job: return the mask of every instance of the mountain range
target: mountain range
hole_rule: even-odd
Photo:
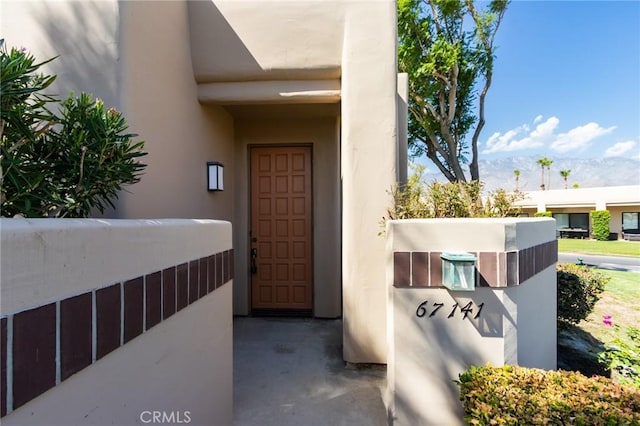
[[[553,162],[550,169],[550,175],[551,179],[547,189],[563,189],[565,185],[564,179],[560,174],[560,170],[570,170],[567,182],[568,188],[572,188],[576,183],[580,188],[631,185],[640,185],[640,160],[628,158],[610,157],[606,158],[588,159],[550,158]],[[541,183],[541,167],[536,162],[539,157],[526,156],[484,160],[479,160],[480,179],[485,183],[484,191],[492,191],[498,188],[502,188],[510,190],[515,188],[515,181],[514,170],[520,170],[518,189],[526,191],[539,190]],[[427,167],[423,175],[423,180],[428,183],[434,180],[443,181],[444,179],[439,171],[428,161]],[[547,186],[548,172],[545,168],[545,184]]]

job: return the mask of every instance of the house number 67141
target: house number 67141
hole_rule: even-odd
[[[428,313],[428,318],[434,317],[445,305],[443,302],[432,302],[430,306],[428,299],[418,305],[416,312],[416,316],[420,318],[425,317]],[[443,314],[448,311],[447,318],[453,318],[459,309],[462,319],[465,319],[469,316],[473,315],[474,309],[474,303],[470,301],[462,307],[457,302],[450,307],[441,312]],[[472,318],[477,319],[480,315],[484,306],[484,302],[477,305],[477,311]]]

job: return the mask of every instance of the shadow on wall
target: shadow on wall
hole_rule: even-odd
[[[195,80],[200,83],[205,83],[224,80],[228,81],[235,80],[239,81],[251,78],[264,72],[247,47],[216,5],[211,1],[192,1],[187,3],[190,30],[191,54]],[[233,75],[233,78],[221,78],[221,75]]]
[[[64,99],[72,91],[77,94],[84,91],[104,100],[105,104],[121,109],[120,99],[118,95],[120,77],[119,73],[118,34],[119,12],[118,2],[113,1],[77,1],[73,2],[34,2],[29,5],[31,14],[35,16],[44,34],[41,42],[46,45],[46,50],[59,56],[47,66],[57,77],[55,87],[58,97]],[[50,58],[37,58],[43,60]]]
[[[441,402],[447,401],[448,407],[440,406],[438,410],[432,411],[429,421],[451,421],[450,413],[456,413],[462,425],[463,405],[459,400],[460,392],[454,380],[458,379],[458,374],[464,371],[471,366],[481,364],[478,360],[484,358],[475,346],[437,327],[430,327],[426,325],[427,318],[416,318],[411,314],[412,319],[404,326],[412,328],[396,334],[396,347],[414,348],[401,354],[396,351],[396,363],[403,363],[401,370],[396,368],[396,375],[412,372],[419,373],[412,377],[396,377],[395,396],[395,411],[397,424],[426,424],[421,406],[428,405],[433,406],[435,402],[428,402],[434,397],[429,389],[438,389],[440,394],[435,397]],[[425,340],[416,345],[411,336],[423,335]],[[426,351],[422,345],[431,346]],[[429,383],[419,383],[421,378]]]
[[[119,43],[118,36],[119,28],[119,5],[117,1],[93,1],[49,2],[44,1],[29,3],[29,13],[34,16],[40,27],[42,49],[58,57],[47,65],[48,72],[57,75],[52,92],[61,100],[66,99],[71,92],[78,94],[85,92],[103,100],[106,106],[122,110],[123,106],[119,95],[120,89]],[[113,218],[117,216],[114,210],[108,207],[102,215],[95,210],[90,216]],[[118,206],[119,200],[114,198],[113,203]],[[37,60],[51,59],[43,57]]]
[[[329,8],[322,2],[287,2],[286,7],[265,7],[263,12],[256,13],[256,2],[225,2],[219,6],[210,1],[187,1],[193,69],[196,82],[203,83],[237,81],[315,79],[340,79],[341,67],[344,7]],[[326,27],[332,27],[336,30],[327,32]]]

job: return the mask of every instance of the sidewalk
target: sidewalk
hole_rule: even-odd
[[[234,319],[234,424],[238,426],[280,426],[289,425],[304,426],[365,425],[369,426],[386,425],[386,410],[383,403],[383,395],[386,384],[386,370],[383,365],[364,369],[347,369],[342,358],[342,320],[266,318],[250,318],[242,317]]]

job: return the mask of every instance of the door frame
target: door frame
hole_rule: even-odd
[[[247,173],[248,191],[247,195],[248,199],[248,217],[246,234],[247,248],[247,258],[249,262],[248,273],[248,290],[247,294],[248,298],[248,311],[250,316],[302,317],[313,317],[315,312],[315,213],[314,180],[314,150],[313,143],[306,142],[300,143],[251,143],[246,145],[247,149]],[[251,259],[252,239],[253,208],[252,201],[252,182],[251,151],[255,148],[304,148],[309,148],[310,154],[310,169],[311,205],[310,215],[311,227],[310,257],[311,267],[310,273],[311,287],[311,309],[307,310],[289,309],[257,309],[253,307],[252,298],[253,287],[252,282],[252,274],[250,266]]]

